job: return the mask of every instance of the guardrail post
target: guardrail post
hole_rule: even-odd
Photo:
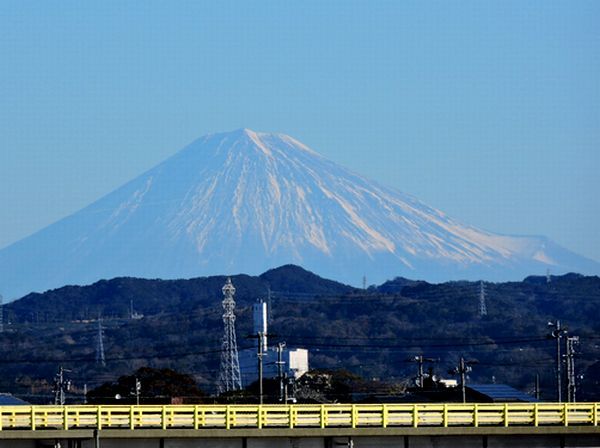
[[[505,428],[509,426],[509,412],[508,403],[504,403],[503,418]]]
[[[36,429],[35,411],[35,407],[32,405],[30,409],[31,428],[32,431],[35,431]]]
[[[537,427],[539,426],[539,408],[538,403],[534,403],[534,426]]]
[[[68,418],[68,410],[67,406],[63,406],[63,428],[64,430],[68,430],[69,429]]]
[[[194,422],[194,429],[197,430],[199,429],[199,412],[198,405],[195,405],[194,408],[194,418],[193,416]]]
[[[134,407],[132,406],[130,406],[130,411],[129,415],[130,423],[130,430],[134,430],[135,426],[134,417]]]
[[[444,427],[448,427],[449,422],[448,421],[448,404],[446,403],[447,404],[443,404],[443,425]]]
[[[474,427],[478,427],[479,425],[478,406],[478,404],[474,404],[473,407],[473,421]]]
[[[563,405],[563,416],[564,426],[568,426],[569,425],[568,416],[568,403],[565,402]]]
[[[164,405],[162,406],[161,415],[161,425],[163,430],[166,430],[167,428],[167,420],[166,405]]]
[[[413,427],[418,427],[418,421],[419,417],[418,412],[418,406],[415,404],[413,404]]]
[[[388,406],[385,404],[383,404],[382,407],[382,424],[383,428],[387,428],[388,422]]]
[[[321,428],[325,428],[327,423],[326,420],[326,410],[325,405],[322,404],[320,407],[320,426]]]
[[[3,429],[3,417],[2,413],[3,415],[2,407],[0,407],[0,431],[4,430]]]
[[[352,404],[351,407],[351,426],[352,428],[356,428],[357,426],[357,409],[355,404]]]
[[[101,430],[102,428],[102,423],[101,406],[99,405],[98,404],[96,413],[97,415],[96,419],[97,419],[96,425],[98,430]]]
[[[598,426],[598,403],[593,403],[593,424],[594,426]]]
[[[292,429],[293,429],[295,425],[295,409],[293,406],[289,405],[288,406],[288,410],[289,428]]]

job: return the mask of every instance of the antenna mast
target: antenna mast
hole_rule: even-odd
[[[224,312],[223,314],[224,332],[223,336],[219,377],[218,380],[218,391],[221,393],[238,390],[242,389],[238,354],[235,327],[235,313],[234,315],[235,303],[233,297],[235,293],[235,289],[229,277],[222,289],[224,297],[222,304]]]

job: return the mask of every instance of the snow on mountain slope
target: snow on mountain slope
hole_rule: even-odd
[[[164,162],[82,210],[0,251],[0,289],[13,298],[33,290],[41,290],[69,283],[80,284],[115,276],[129,276],[175,278],[239,272],[257,274],[273,267],[289,263],[298,264],[323,276],[355,284],[365,275],[371,283],[399,275],[433,281],[464,278],[515,279],[551,268],[554,274],[570,270],[586,273],[600,273],[599,264],[563,249],[542,237],[513,237],[494,234],[462,224],[410,196],[368,180],[327,160],[298,141],[286,135],[259,133],[244,128],[234,132],[208,135],[197,140]]]

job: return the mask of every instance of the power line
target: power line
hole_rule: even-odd
[[[359,344],[351,343],[347,344],[325,343],[314,342],[310,343],[302,342],[302,337],[294,344],[301,344],[309,348],[319,348],[359,350],[361,349],[379,351],[383,349],[394,349],[405,350],[426,348],[430,349],[439,348],[451,348],[480,347],[502,345],[509,345],[531,343],[538,343],[547,342],[547,338],[536,337],[531,338],[518,338],[489,341],[476,340],[453,343],[430,344],[410,343],[399,344]],[[222,346],[220,349],[212,349],[197,351],[191,351],[175,352],[171,350],[167,353],[159,353],[142,355],[138,354],[129,356],[105,357],[105,362],[111,362],[133,360],[158,359],[178,359],[184,357],[223,353],[224,350]],[[55,363],[94,362],[96,359],[88,355],[68,358],[25,358],[27,359],[4,358],[0,359],[0,364]],[[250,345],[239,348],[243,350],[254,347],[254,345]]]
[[[360,344],[342,344],[320,343],[308,343],[310,344],[303,343],[301,344],[317,347],[340,347],[357,349],[362,347],[369,348],[383,349],[390,348],[407,348],[414,347],[433,348],[456,347],[485,346],[528,343],[537,342],[545,342],[547,338],[531,338],[527,339],[518,339],[507,341],[484,341],[460,343],[419,344],[388,344],[384,345],[380,344],[376,345]]]
[[[222,348],[218,349],[214,349],[201,351],[190,351],[177,353],[171,352],[167,354],[157,354],[139,355],[112,357],[106,357],[104,361],[109,362],[136,360],[167,359],[177,359],[183,357],[213,354],[219,354],[223,352]],[[0,359],[0,364],[15,364],[19,363],[24,364],[65,363],[78,363],[82,362],[93,363],[95,362],[95,357],[89,356],[81,356],[83,357],[59,358],[40,358],[16,359],[4,358]],[[247,347],[241,347],[242,350],[254,347],[252,345]]]

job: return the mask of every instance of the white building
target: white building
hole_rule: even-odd
[[[260,333],[261,338],[263,357],[263,378],[276,378],[278,375],[278,355],[276,347],[268,348],[268,316],[267,303],[261,301],[253,304],[253,334],[256,338]],[[308,350],[300,348],[292,348],[284,347],[282,351],[283,373],[290,377],[298,378],[309,370],[308,354]],[[258,346],[255,348],[241,350],[238,355],[239,359],[242,383],[247,386],[258,379]]]
[[[298,378],[309,370],[308,350],[301,348],[289,348],[285,347],[282,352],[283,372],[289,377]],[[242,382],[245,386],[250,384],[258,379],[258,368],[257,349],[246,349],[239,352],[239,359]],[[263,378],[276,378],[278,375],[278,367],[276,363],[278,355],[276,347],[270,347],[263,353]]]

